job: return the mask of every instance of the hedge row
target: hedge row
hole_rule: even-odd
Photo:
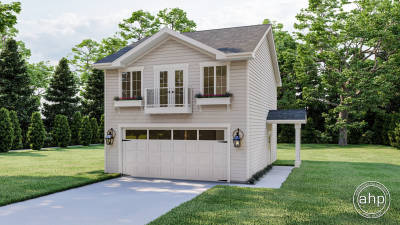
[[[46,132],[40,112],[34,112],[31,117],[30,123],[26,137],[30,147],[35,150],[39,150],[44,147],[56,146],[59,147],[66,147],[69,145],[76,145],[80,144],[85,145],[100,143],[103,143],[104,131],[104,116],[102,116],[99,125],[95,118],[90,118],[87,116],[82,117],[80,112],[75,113],[70,123],[65,115],[56,115],[53,127],[50,132]],[[0,152],[6,152],[12,149],[22,149],[22,133],[17,115],[15,111],[9,111],[4,108],[0,108]]]

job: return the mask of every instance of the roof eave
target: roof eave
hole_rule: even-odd
[[[307,119],[303,119],[305,120],[267,120],[267,123],[270,124],[306,124]]]
[[[92,64],[93,68],[101,70],[110,69],[118,69],[123,67],[121,65],[113,64],[112,62],[110,63],[96,63]]]

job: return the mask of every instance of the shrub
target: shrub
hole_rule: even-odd
[[[11,110],[9,114],[12,125],[12,127],[14,132],[14,136],[11,149],[20,149],[23,147],[22,142],[22,132],[17,114],[15,111]]]
[[[73,145],[77,145],[80,144],[79,131],[81,127],[82,121],[82,116],[80,112],[78,111],[73,114],[73,116],[71,122],[70,131],[71,129],[71,142]]]
[[[56,115],[54,123],[53,132],[52,130],[53,140],[54,144],[59,147],[66,147],[69,145],[71,137],[71,132],[69,126],[67,117],[59,114],[60,115]]]
[[[84,116],[82,120],[82,123],[79,132],[79,136],[81,144],[87,146],[91,143],[92,135],[92,131],[90,119],[88,116]]]
[[[90,122],[92,131],[92,134],[91,143],[94,144],[98,143],[98,126],[96,118],[91,118]]]
[[[397,148],[400,148],[400,123],[397,123],[395,128],[391,131],[388,133],[388,137],[390,142],[390,145]]]
[[[34,150],[39,150],[43,147],[46,136],[46,132],[44,126],[41,116],[42,115],[38,112],[34,112],[31,117],[31,120],[30,125],[28,129],[27,138],[31,148]]]
[[[104,143],[104,135],[105,137],[104,130],[104,114],[103,114],[100,119],[100,123],[98,129],[98,133],[99,143]]]
[[[1,108],[0,111],[0,152],[7,152],[11,149],[13,140],[14,139],[13,128],[8,110],[4,108]]]

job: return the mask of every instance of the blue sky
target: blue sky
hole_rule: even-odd
[[[89,38],[97,40],[110,36],[118,30],[118,23],[124,18],[128,18],[131,12],[141,9],[155,13],[160,9],[178,7],[183,9],[188,13],[188,17],[196,22],[198,30],[257,24],[261,23],[265,17],[283,23],[287,30],[293,30],[292,26],[295,21],[295,16],[301,9],[307,7],[307,0],[207,0],[187,1],[179,0],[149,0],[143,1],[133,0],[51,0],[22,0],[22,11],[18,18],[18,24],[19,34],[17,38],[24,41],[27,47],[31,49],[32,55],[30,61],[34,62],[48,60],[54,65],[60,58],[71,53],[71,48],[84,39]],[[1,1],[7,3],[12,1]]]

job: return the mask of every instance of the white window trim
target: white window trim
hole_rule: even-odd
[[[144,74],[143,76],[144,67],[142,66],[138,66],[140,67],[130,67],[118,70],[119,93],[118,96],[121,97],[122,97],[122,73],[125,72],[135,72],[140,71],[141,73],[141,97],[144,98],[143,93],[144,93],[143,86]],[[132,79],[132,75],[131,77],[131,94],[132,96],[133,90],[132,86],[133,84]]]
[[[214,94],[216,94],[216,66],[226,66],[227,68],[227,81],[226,92],[229,92],[230,88],[230,62],[202,62],[204,63],[200,63],[200,93],[203,94],[204,94],[204,67],[214,67]]]

